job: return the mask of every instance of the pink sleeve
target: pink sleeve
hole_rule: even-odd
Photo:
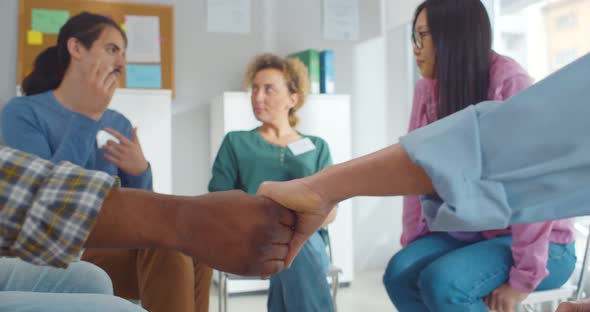
[[[517,94],[532,85],[533,81],[528,75],[524,74],[520,74],[509,78],[504,81],[497,97],[496,100],[500,100],[503,101]]]
[[[424,125],[420,125],[420,116],[423,111],[425,106],[427,105],[426,101],[428,97],[424,93],[429,92],[428,87],[428,82],[424,79],[422,79],[418,81],[417,80],[414,90],[413,100],[411,112],[408,133]]]
[[[518,290],[529,293],[533,291],[548,274],[546,267],[548,257],[549,241],[549,237],[551,233],[554,221],[514,225],[512,227],[512,243],[511,250],[514,263],[509,275],[509,282],[510,286]]]
[[[402,233],[400,241],[401,245],[405,246],[415,239],[423,233],[427,232],[426,225],[422,220],[422,208],[418,196],[413,195],[411,196],[404,196],[403,201],[402,224]],[[420,127],[420,116],[426,104],[425,101],[426,98],[424,92],[427,92],[426,84],[426,80],[420,80],[416,83],[409,125],[409,132],[410,132]]]
[[[422,214],[422,207],[418,196],[413,195],[411,196],[405,196],[403,199],[402,230],[402,233],[400,241],[401,245],[405,247],[411,242],[417,238],[429,232]]]

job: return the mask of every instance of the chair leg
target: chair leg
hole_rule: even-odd
[[[224,272],[223,277],[224,275],[223,292],[224,310],[223,312],[227,312],[228,310],[227,302],[228,300],[228,288],[227,283],[228,285],[227,278],[227,277]]]
[[[559,303],[558,301],[552,301],[549,303],[550,311],[556,311],[557,309],[557,307]]]
[[[334,312],[337,312],[337,300],[336,302],[337,297],[337,293],[339,285],[339,274],[336,274],[332,279],[332,299],[334,308]]]
[[[218,312],[224,312],[223,305],[223,282],[224,276],[222,272],[218,271],[218,295]]]

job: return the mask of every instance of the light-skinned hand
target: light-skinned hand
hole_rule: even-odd
[[[124,135],[113,129],[109,128],[105,128],[106,131],[118,139],[119,143],[112,140],[108,140],[106,145],[102,148],[105,152],[104,157],[106,159],[128,174],[137,176],[145,172],[148,167],[148,163],[144,156],[137,133],[137,127],[132,130],[132,136],[131,140],[127,139]]]
[[[75,111],[98,121],[110,103],[113,95],[119,83],[120,70],[116,69],[109,65],[96,61],[87,72],[83,73],[80,93],[82,96],[79,102],[73,103],[71,108]]]
[[[525,292],[520,291],[512,287],[508,284],[504,284],[497,288],[484,298],[484,302],[489,309],[499,312],[513,312],[516,305],[518,304],[527,298],[529,294]]]
[[[286,261],[287,267],[290,267],[295,257],[299,252],[309,237],[319,229],[326,220],[336,203],[327,201],[325,196],[323,196],[313,189],[311,185],[304,179],[298,179],[285,182],[266,182],[262,183],[256,194],[269,198],[285,207],[295,211],[297,218],[293,239],[290,244],[289,253]]]

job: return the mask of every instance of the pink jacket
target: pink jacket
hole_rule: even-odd
[[[513,240],[511,248],[514,261],[514,266],[510,269],[509,284],[515,289],[529,293],[533,291],[548,274],[546,267],[549,243],[568,244],[573,241],[573,218],[555,221],[529,224],[513,225],[505,229],[485,231],[480,234],[487,240],[501,235],[512,234]],[[521,66],[513,60],[493,52],[490,73],[490,82],[488,96],[488,100],[494,100],[503,101],[532,85],[532,80]],[[410,122],[409,131],[422,127],[437,120],[436,80],[422,79],[416,83]],[[430,233],[425,221],[421,205],[417,196],[405,196],[404,200],[403,213],[403,230],[400,243],[405,246],[416,239]]]

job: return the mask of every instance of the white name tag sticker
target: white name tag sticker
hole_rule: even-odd
[[[297,156],[310,151],[314,150],[316,147],[312,141],[308,138],[304,138],[300,140],[299,140],[288,145],[289,149],[290,149],[294,156]]]

